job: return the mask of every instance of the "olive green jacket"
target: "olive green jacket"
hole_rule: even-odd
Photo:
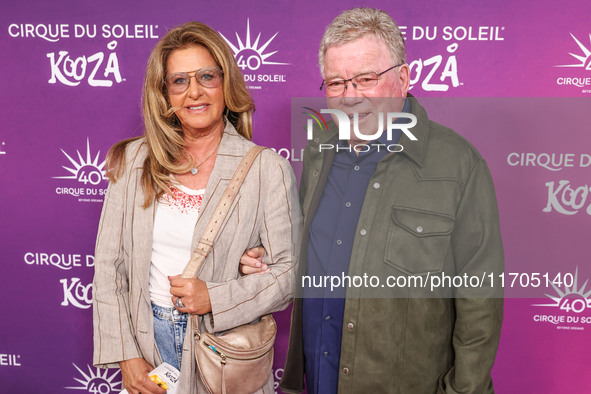
[[[386,276],[419,276],[426,280],[427,288],[382,289],[348,288],[344,313],[338,388],[338,393],[494,393],[491,373],[498,347],[503,315],[502,289],[491,288],[486,279],[503,271],[504,261],[496,198],[490,173],[484,160],[470,143],[453,131],[429,120],[424,108],[410,95],[412,113],[418,118],[418,124],[410,130],[419,140],[413,142],[404,134],[401,138],[402,152],[388,154],[382,159],[369,183],[357,227],[349,268],[349,276],[377,275],[384,284]],[[334,143],[338,134],[333,123],[327,131],[318,131],[305,149],[299,199],[304,213],[304,232],[302,237],[300,274],[305,273],[310,224],[318,206],[334,156],[334,150],[319,151],[319,144]],[[287,392],[301,392],[304,388],[304,355],[302,345],[302,299],[296,299],[293,306],[289,348],[281,388]],[[430,289],[429,277],[449,275],[478,277],[481,281],[479,288]]]

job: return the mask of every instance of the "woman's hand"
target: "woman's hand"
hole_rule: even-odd
[[[167,392],[152,381],[147,374],[155,368],[142,358],[135,358],[119,362],[124,387],[131,394],[164,394]]]
[[[269,267],[261,261],[267,251],[261,246],[249,249],[241,256],[240,261],[240,272],[243,274],[264,273],[268,271]]]
[[[172,301],[175,308],[181,312],[202,315],[212,311],[208,290],[205,282],[197,278],[184,279],[179,275],[169,277],[170,285],[170,292],[172,295]],[[180,309],[177,305],[177,299],[180,298],[184,307]]]

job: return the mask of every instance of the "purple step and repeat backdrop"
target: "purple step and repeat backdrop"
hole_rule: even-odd
[[[1,52],[0,203],[0,393],[117,393],[121,388],[120,371],[92,368],[92,299],[93,251],[98,220],[107,183],[104,173],[105,152],[115,141],[141,134],[140,95],[145,63],[152,48],[168,29],[190,20],[199,20],[219,31],[233,48],[257,107],[254,118],[256,142],[273,148],[292,162],[297,173],[301,165],[301,146],[291,141],[291,98],[319,96],[320,77],[316,63],[318,44],[325,26],[342,10],[356,6],[371,6],[386,10],[398,21],[407,41],[413,95],[421,98],[432,119],[453,127],[479,149],[488,162],[496,184],[506,256],[505,290],[507,297],[503,332],[493,375],[498,393],[591,393],[591,327],[590,244],[591,92],[591,4],[588,0],[558,1],[409,1],[405,2],[332,0],[324,2],[250,1],[205,2],[200,0],[127,2],[109,1],[7,1],[0,3],[0,48]],[[277,314],[279,330],[274,376],[281,378],[289,326],[289,312]]]

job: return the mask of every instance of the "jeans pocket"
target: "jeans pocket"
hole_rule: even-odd
[[[182,319],[183,315],[175,314],[171,308],[161,307],[153,304],[152,306],[154,317],[154,338],[157,349],[160,354],[162,361],[167,363],[180,370],[180,366],[182,357],[182,350],[183,334],[186,328],[186,319]]]

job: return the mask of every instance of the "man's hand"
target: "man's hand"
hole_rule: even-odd
[[[119,362],[124,387],[131,394],[165,394],[167,390],[165,390],[154,383],[148,376],[149,372],[155,368],[142,358],[135,358]]]
[[[211,312],[212,308],[207,287],[205,282],[197,278],[184,279],[179,275],[168,277],[171,286],[170,291],[172,295],[172,301],[175,308],[181,312],[202,315]],[[176,304],[177,298],[181,298],[184,308],[179,308]]]
[[[261,261],[266,253],[265,249],[261,246],[246,250],[240,259],[240,272],[245,275],[249,274],[262,273],[268,272],[269,267]]]

